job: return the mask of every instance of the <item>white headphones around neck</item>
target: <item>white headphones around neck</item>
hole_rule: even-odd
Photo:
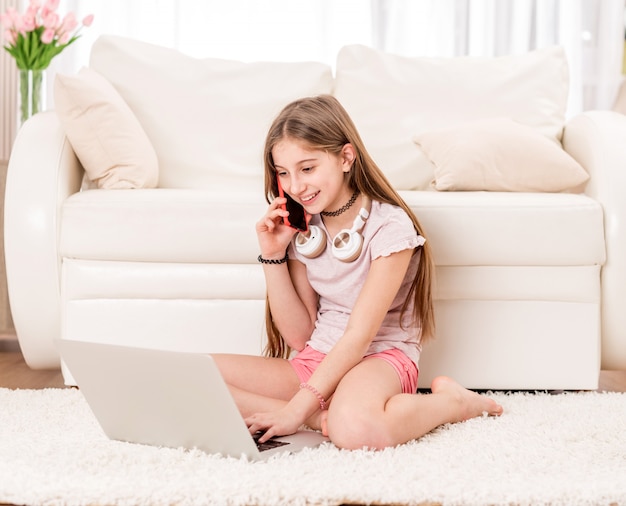
[[[370,214],[371,208],[371,201],[366,195],[362,195],[362,207],[354,221],[352,228],[348,229],[343,229],[336,235],[332,241],[332,253],[335,258],[345,262],[351,262],[357,259],[361,253],[363,242],[362,231]],[[310,225],[308,233],[297,233],[295,240],[295,246],[297,251],[307,258],[315,258],[323,253],[327,244],[325,231],[320,227],[315,225]]]

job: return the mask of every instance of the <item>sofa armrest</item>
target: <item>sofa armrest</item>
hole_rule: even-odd
[[[588,171],[590,179],[584,192],[602,205],[604,212],[604,227],[606,250],[606,262],[602,269],[601,295],[602,305],[602,369],[626,369],[626,311],[623,306],[626,296],[626,116],[612,111],[589,111],[572,118],[565,127],[562,147]]]
[[[23,355],[28,365],[33,368],[55,368],[60,364],[54,341],[60,337],[60,258],[58,252],[58,239],[59,215],[63,201],[71,194],[79,191],[82,182],[83,170],[66,138],[57,116],[52,110],[32,117],[19,130],[9,161],[6,186],[4,224],[5,256],[9,299],[16,332]]]

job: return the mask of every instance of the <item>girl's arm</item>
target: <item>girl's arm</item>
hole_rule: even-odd
[[[264,269],[267,288],[267,294],[274,322],[287,344],[298,352],[303,350],[314,329],[314,325],[317,315],[318,295],[311,287],[306,274],[306,267],[300,262],[296,260],[289,260],[288,264],[276,265],[264,265]]]
[[[330,397],[345,374],[360,362],[380,327],[401,285],[407,271],[414,250],[410,249],[373,260],[364,285],[357,299],[344,334],[314,372],[308,383],[326,399]],[[319,399],[307,389],[301,389],[280,412],[254,415],[247,420],[250,430],[266,430],[263,441],[273,436],[292,433],[320,407]]]
[[[291,260],[284,263],[277,264],[267,263],[263,264],[268,299],[274,323],[289,346],[297,351],[301,351],[313,332],[317,311],[318,297],[308,282],[305,265],[297,261]],[[285,256],[287,249],[295,231],[282,223],[282,218],[289,214],[280,207],[286,199],[278,197],[271,203],[265,216],[257,223],[256,228],[262,257],[267,260],[280,260]]]

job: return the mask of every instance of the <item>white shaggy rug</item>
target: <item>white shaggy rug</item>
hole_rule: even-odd
[[[252,505],[307,504],[334,505],[345,503],[375,504],[514,505],[626,505],[626,394],[612,393],[525,394],[491,394],[504,406],[505,414],[499,418],[481,418],[443,427],[418,440],[387,451],[340,451],[330,444],[296,454],[280,456],[258,463],[209,455],[195,451],[156,448],[107,440],[79,391],[70,389],[16,390],[0,389],[0,503],[39,505]]]

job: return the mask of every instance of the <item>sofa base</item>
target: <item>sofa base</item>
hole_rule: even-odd
[[[437,301],[436,309],[438,331],[437,339],[426,345],[422,354],[419,383],[419,388],[428,388],[433,378],[439,375],[449,375],[468,388],[487,390],[594,390],[598,388],[600,367],[599,314],[598,305],[591,303],[532,301],[486,301],[464,300],[460,301]]]
[[[420,363],[419,387],[428,388],[436,375],[450,375],[469,388],[500,390],[589,390],[597,389],[600,369],[599,266],[573,267],[466,267],[438,267],[436,298],[437,339],[426,345]],[[261,354],[266,340],[264,325],[265,295],[262,268],[257,264],[175,264],[148,262],[124,262],[63,259],[64,296],[62,325],[64,338],[188,352]],[[72,377],[64,370],[66,382],[72,384]],[[471,279],[480,279],[481,283],[470,283]]]

